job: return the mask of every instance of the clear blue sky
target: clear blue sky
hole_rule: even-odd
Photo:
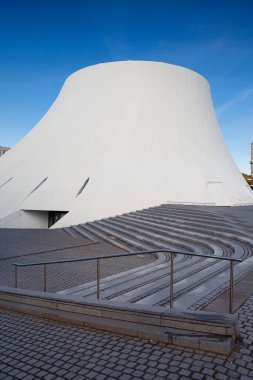
[[[40,119],[55,99],[65,79],[73,72],[83,67],[101,62],[120,60],[150,60],[167,62],[191,68],[206,77],[211,86],[214,104],[225,139],[237,164],[242,171],[249,172],[250,144],[253,138],[253,0],[151,0],[0,0],[0,145],[11,146],[20,140]]]

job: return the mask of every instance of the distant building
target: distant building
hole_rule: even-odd
[[[253,177],[253,143],[251,143],[251,162],[250,160],[251,168],[251,177]]]
[[[0,146],[0,157],[7,152],[7,151],[11,148],[7,147]]]

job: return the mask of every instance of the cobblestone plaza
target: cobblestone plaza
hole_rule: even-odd
[[[5,311],[1,311],[0,316],[1,329],[0,334],[0,353],[1,357],[0,372],[0,379],[43,379],[47,380],[60,379],[73,379],[77,380],[90,379],[98,380],[113,379],[129,380],[140,379],[153,380],[172,379],[199,379],[207,380],[216,379],[225,380],[234,379],[249,380],[253,378],[253,324],[253,297],[250,297],[238,311],[242,341],[238,345],[229,357],[186,348],[184,349],[158,344],[154,342],[135,339],[124,336],[102,332],[96,330],[80,328],[75,326]]]

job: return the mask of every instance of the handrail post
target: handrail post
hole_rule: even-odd
[[[100,297],[100,259],[97,259],[97,299],[101,298]]]
[[[44,271],[44,292],[48,291],[47,290],[47,268],[46,264],[43,265],[44,269],[43,267]]]
[[[170,308],[174,307],[173,306],[173,293],[174,277],[174,255],[172,252],[170,255]]]
[[[17,265],[15,265],[15,288],[19,287],[18,286],[18,276]]]
[[[233,295],[234,279],[234,260],[231,260],[230,263],[230,298],[229,309],[229,313],[232,314],[233,312]]]

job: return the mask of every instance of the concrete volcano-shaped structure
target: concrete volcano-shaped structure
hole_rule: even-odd
[[[128,61],[95,65],[76,72],[67,79],[58,97],[48,112],[29,134],[18,144],[3,156],[0,161],[0,227],[46,227],[53,224],[57,227],[98,219],[157,205],[168,202],[186,202],[233,206],[234,205],[253,204],[253,195],[233,161],[225,144],[214,113],[208,82],[200,75],[188,69],[163,63]]]

